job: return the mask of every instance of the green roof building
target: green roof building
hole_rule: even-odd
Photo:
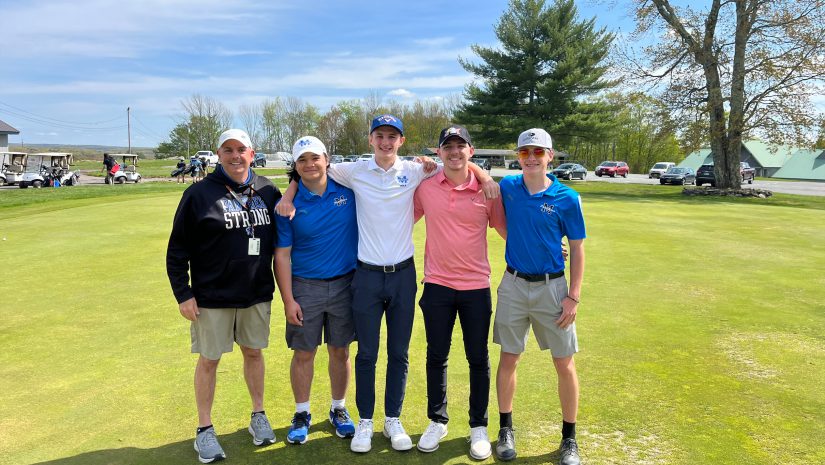
[[[773,146],[757,140],[743,141],[740,156],[740,161],[747,162],[750,166],[756,170],[756,176],[763,177],[772,177],[791,159],[792,155],[801,150],[797,147],[783,146]],[[713,158],[711,150],[705,147],[690,154],[680,163],[676,166],[683,167],[687,167],[696,170],[703,164],[713,164]]]
[[[825,181],[825,149],[807,150],[809,149],[802,149],[794,152],[789,160],[775,173],[773,177],[791,179],[799,179],[821,181]]]

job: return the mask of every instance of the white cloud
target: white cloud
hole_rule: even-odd
[[[387,93],[387,95],[392,96],[400,97],[406,99],[410,99],[414,98],[415,94],[406,89],[400,88],[398,89],[394,89]]]

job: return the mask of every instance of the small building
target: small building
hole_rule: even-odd
[[[793,153],[800,149],[788,146],[774,146],[758,140],[750,140],[748,141],[743,141],[740,156],[740,161],[747,162],[750,166],[756,170],[756,176],[761,177],[773,177],[790,159]],[[696,170],[703,164],[713,164],[713,155],[711,149],[704,148],[691,153],[681,162],[676,166],[690,168]]]
[[[813,150],[805,149],[800,149],[793,153],[790,158],[772,177],[778,178],[808,180],[819,181],[825,181],[825,149],[817,149]]]
[[[20,134],[18,130],[4,122],[5,121],[0,120],[0,152],[8,152],[9,150],[8,135],[15,135]]]

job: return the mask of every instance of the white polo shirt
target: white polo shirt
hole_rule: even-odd
[[[414,252],[412,237],[414,221],[414,210],[413,197],[416,189],[422,181],[438,172],[440,168],[429,174],[424,173],[422,164],[416,162],[397,159],[393,166],[385,171],[373,159],[347,163],[330,164],[328,173],[335,181],[353,190],[355,195],[359,238],[358,259],[363,262],[375,265],[392,265],[412,257]]]

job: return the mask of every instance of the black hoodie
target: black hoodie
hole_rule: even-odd
[[[179,304],[195,296],[198,306],[210,308],[243,308],[273,299],[274,281],[272,269],[273,249],[276,239],[274,206],[282,195],[270,180],[253,173],[249,183],[239,184],[228,177],[222,169],[216,169],[201,182],[193,184],[183,194],[175,215],[167,251],[167,272],[174,295]],[[254,230],[254,237],[260,239],[260,255],[249,255],[249,240]],[[235,192],[248,209],[243,208],[227,188]]]

